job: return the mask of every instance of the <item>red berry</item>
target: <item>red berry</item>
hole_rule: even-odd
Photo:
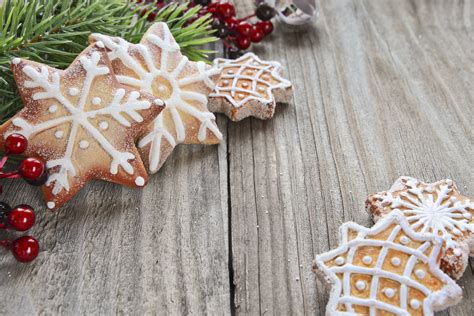
[[[147,20],[150,22],[153,22],[156,18],[157,15],[156,12],[152,12],[147,16]]]
[[[252,24],[251,24],[247,22],[241,22],[237,27],[237,32],[241,35],[245,36],[249,36],[252,29]]]
[[[222,3],[217,6],[217,13],[222,17],[225,19],[231,17],[235,16],[235,9],[233,5],[229,3]]]
[[[250,38],[252,42],[259,42],[263,39],[264,35],[264,31],[259,28],[255,26],[254,26],[251,31],[250,34]]]
[[[27,146],[28,143],[26,138],[22,135],[21,134],[13,133],[8,136],[5,141],[5,146],[8,153],[15,154],[21,154],[26,150]]]
[[[233,17],[229,17],[231,18],[227,18],[225,21],[226,24],[229,29],[234,29],[238,26],[239,22],[238,20]]]
[[[260,21],[256,23],[256,27],[262,30],[265,35],[266,35],[270,34],[273,30],[273,23],[270,21]]]
[[[25,158],[21,163],[19,169],[20,174],[25,178],[29,180],[35,180],[40,178],[45,170],[45,166],[43,162],[39,159],[35,158]]]
[[[241,35],[239,35],[238,37],[237,35],[236,41],[235,41],[238,48],[244,50],[250,47],[251,43],[251,41],[249,37]]]
[[[35,221],[35,215],[34,211],[32,207],[27,205],[18,205],[13,210],[8,213],[8,222],[9,226],[18,231],[25,231],[29,229],[34,225]]]
[[[39,252],[39,245],[38,241],[34,238],[30,236],[24,236],[17,239],[12,243],[10,247],[13,254],[17,261],[25,263],[34,260],[37,256]]]

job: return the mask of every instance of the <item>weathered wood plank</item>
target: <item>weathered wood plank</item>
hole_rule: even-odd
[[[321,16],[313,27],[284,31],[280,25],[276,35],[255,50],[262,57],[282,61],[295,87],[294,98],[288,106],[279,106],[273,120],[265,122],[250,119],[237,124],[229,123],[229,135],[231,202],[231,228],[236,310],[241,314],[273,313],[282,314],[323,313],[327,300],[327,292],[311,273],[311,261],[317,253],[337,245],[337,229],[343,221],[352,220],[365,225],[373,224],[363,207],[367,193],[387,189],[399,175],[410,175],[430,181],[446,177],[454,178],[466,195],[472,195],[473,176],[468,157],[472,156],[472,50],[472,2],[408,1],[323,1],[321,5]],[[471,315],[473,303],[473,272],[470,268],[461,282],[465,289],[463,302],[450,310],[459,315]],[[247,13],[251,11],[252,0],[239,8]]]
[[[0,256],[0,291],[2,298],[0,314],[121,314],[230,314],[230,297],[228,267],[228,222],[226,146],[178,146],[159,174],[152,177],[148,186],[142,190],[132,190],[108,183],[93,182],[57,214],[52,214],[42,206],[41,197],[37,190],[19,183],[13,185],[9,182],[3,195],[10,204],[27,203],[38,208],[38,222],[30,233],[40,240],[42,251],[36,261],[27,265],[18,264],[9,256]],[[222,130],[226,131],[226,120],[220,119]]]

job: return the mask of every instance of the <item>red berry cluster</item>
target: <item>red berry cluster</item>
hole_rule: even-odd
[[[31,185],[43,185],[47,180],[47,173],[44,162],[39,159],[35,158],[25,158],[20,164],[17,171],[4,171],[3,168],[7,161],[10,155],[19,155],[24,153],[27,147],[27,139],[22,135],[14,133],[8,136],[5,140],[5,153],[3,157],[0,161],[0,178],[22,178]],[[6,203],[0,201],[0,229],[10,229],[22,232],[31,228],[35,222],[35,214],[34,209],[30,206],[25,204],[19,205],[13,208]],[[29,262],[33,260],[37,257],[39,250],[39,245],[36,239],[30,236],[23,236],[14,240],[0,240],[0,246],[3,246],[11,251],[18,262]]]
[[[228,2],[212,2],[209,0],[194,0],[194,3],[203,6],[201,14],[210,13],[213,18],[212,26],[216,31],[216,36],[222,39],[226,48],[228,49],[230,57],[237,57],[241,54],[239,50],[244,50],[250,47],[251,43],[257,43],[263,40],[265,36],[269,35],[273,30],[273,24],[271,21],[275,14],[273,8],[264,3],[259,4],[254,14],[240,19],[236,18],[235,6]],[[248,21],[255,17],[259,18],[257,22],[252,24]]]

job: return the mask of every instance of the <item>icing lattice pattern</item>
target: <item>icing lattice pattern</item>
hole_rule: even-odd
[[[447,307],[441,304],[452,303],[460,298],[461,290],[452,280],[439,269],[437,261],[442,245],[442,239],[428,234],[423,235],[414,232],[400,212],[394,212],[369,229],[353,223],[347,223],[341,226],[341,244],[339,248],[317,256],[316,261],[318,268],[331,282],[333,287],[327,310],[332,315],[345,312],[372,315],[387,312],[397,315],[431,315],[434,310]]]
[[[375,198],[380,200],[383,207],[393,210],[400,210],[404,214],[411,226],[415,231],[432,233],[440,236],[445,240],[447,248],[452,248],[460,256],[459,252],[457,240],[464,237],[466,235],[474,233],[474,204],[468,199],[462,199],[459,193],[454,186],[452,180],[445,180],[430,184],[424,183],[414,178],[404,177],[399,180],[405,185],[403,189],[395,191],[389,191],[374,195]]]
[[[222,68],[221,77],[213,92],[208,96],[213,97],[225,97],[233,106],[237,108],[252,100],[256,100],[264,104],[276,102],[272,91],[276,89],[285,89],[291,87],[291,83],[280,76],[281,68],[281,64],[273,61],[262,61],[259,57],[252,53],[248,53],[235,60],[219,58],[215,60],[215,65]]]

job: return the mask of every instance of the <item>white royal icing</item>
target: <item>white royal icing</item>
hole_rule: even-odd
[[[99,65],[101,55],[97,51],[93,51],[89,56],[81,56],[79,61],[86,73],[82,89],[72,88],[68,90],[70,95],[80,95],[75,104],[61,92],[60,73],[43,66],[38,69],[34,66],[27,64],[21,69],[30,80],[24,82],[24,87],[30,89],[42,88],[31,97],[35,100],[55,99],[68,114],[35,124],[31,124],[22,118],[14,118],[11,123],[18,128],[8,133],[19,133],[29,138],[45,130],[67,123],[71,126],[67,140],[66,148],[62,157],[54,160],[47,161],[47,168],[59,167],[59,171],[50,174],[46,186],[53,186],[52,194],[56,195],[63,190],[70,191],[69,177],[75,176],[77,172],[72,157],[79,128],[83,129],[109,154],[112,159],[110,169],[111,174],[117,174],[119,166],[128,174],[133,174],[134,170],[129,161],[136,158],[132,152],[122,152],[117,150],[104,135],[90,123],[88,119],[103,116],[115,120],[120,124],[127,127],[131,126],[129,118],[137,122],[143,121],[143,117],[138,111],[150,108],[151,104],[148,100],[138,100],[139,92],[132,92],[125,98],[125,89],[114,90],[112,102],[99,109],[85,111],[85,104],[93,82],[96,77],[109,74],[109,68]],[[82,140],[78,143],[81,149],[85,149],[89,146],[89,142]],[[64,134],[60,129],[54,133],[56,138],[62,138]],[[48,202],[48,207],[54,208],[54,202]]]
[[[102,130],[107,130],[109,126],[108,122],[104,121],[101,121],[99,124],[99,128]]]
[[[94,97],[92,100],[92,104],[96,106],[100,105],[102,100],[101,99],[100,97]]]
[[[51,105],[48,109],[48,110],[50,113],[54,113],[56,112],[58,108],[57,105]]]
[[[445,240],[447,247],[453,249],[457,253],[459,246],[455,239],[465,233],[474,233],[474,224],[470,221],[474,208],[474,204],[468,200],[463,202],[453,195],[453,181],[448,179],[438,185],[430,184],[426,184],[414,178],[408,177],[402,177],[391,190],[373,196],[382,201],[382,205],[390,207],[392,209],[400,209],[406,217],[412,227],[415,231],[426,232],[441,236]],[[406,191],[399,194],[395,194],[395,188],[399,189],[400,181],[405,185]]]
[[[358,281],[357,281],[355,285],[358,290],[361,291],[365,289],[367,285],[366,282],[360,280]]]
[[[262,61],[259,57],[254,54],[249,52],[235,60],[218,58],[214,60],[215,65],[223,69],[221,78],[233,83],[229,86],[216,86],[209,97],[223,97],[227,99],[233,107],[238,108],[245,104],[251,100],[256,100],[265,104],[270,103],[274,101],[272,90],[277,89],[285,89],[291,87],[291,83],[287,80],[281,77],[280,73],[281,69],[281,64],[273,61]],[[247,88],[242,84],[242,88],[238,86],[239,80],[247,80],[251,82]],[[265,95],[258,93],[266,91]],[[235,73],[232,69],[238,68]],[[271,82],[272,77],[276,83]],[[236,100],[236,95],[240,100]],[[231,69],[226,71],[229,67]]]
[[[168,99],[164,99],[166,107],[155,120],[153,130],[141,139],[137,145],[142,148],[150,144],[149,161],[149,168],[152,173],[156,172],[160,166],[161,156],[161,149],[164,140],[173,147],[185,140],[186,136],[186,127],[183,121],[183,114],[193,117],[200,122],[200,127],[197,135],[200,142],[204,142],[207,137],[207,130],[211,131],[218,139],[222,140],[222,135],[215,122],[215,115],[207,111],[207,95],[202,92],[194,91],[190,84],[202,83],[210,89],[214,89],[215,83],[209,78],[221,72],[217,67],[207,68],[203,62],[191,63],[187,57],[181,55],[179,46],[174,39],[166,23],[157,23],[151,28],[162,28],[162,36],[149,31],[142,40],[147,44],[133,45],[120,38],[113,38],[99,34],[92,34],[93,39],[102,41],[110,52],[108,57],[112,60],[119,59],[124,65],[135,73],[137,77],[118,74],[117,77],[120,83],[136,87],[153,94],[152,86],[156,78],[164,78],[170,85],[173,91]],[[163,123],[163,117],[167,112],[171,113],[174,124],[171,128]],[[194,65],[198,71],[193,74],[181,77],[185,68]],[[160,49],[161,54],[157,56],[149,50],[152,45]],[[136,60],[138,54],[145,60],[146,67]],[[192,103],[197,103],[206,110],[201,110]],[[167,90],[162,85],[159,90]],[[172,57],[174,62],[169,62]],[[136,54],[130,54],[133,50]],[[176,137],[172,136],[174,131]]]
[[[135,179],[135,184],[138,186],[144,186],[145,182],[144,178],[140,176]]]
[[[439,237],[426,233],[422,234],[414,232],[401,212],[395,211],[378,221],[372,228],[367,228],[351,222],[343,224],[340,229],[340,244],[338,248],[316,256],[316,263],[317,267],[332,285],[330,298],[326,309],[328,315],[340,315],[338,307],[343,304],[346,313],[355,314],[354,305],[366,306],[371,316],[383,311],[392,313],[396,315],[408,315],[408,307],[420,308],[409,296],[410,289],[415,289],[425,296],[424,302],[418,302],[423,308],[425,315],[432,315],[434,307],[438,309],[448,304],[453,304],[459,301],[462,295],[462,290],[454,281],[440,270],[438,260],[444,241]],[[433,291],[418,280],[411,277],[415,265],[423,264],[425,268],[429,270],[432,275],[443,283],[443,287],[437,291]],[[403,266],[404,270],[402,274],[383,269],[389,249],[407,254],[408,258]],[[368,267],[354,263],[355,256],[359,248],[367,246],[379,248],[379,253],[374,267]],[[367,298],[351,295],[351,280],[355,274],[370,277],[369,293]],[[397,242],[396,237],[402,233],[406,234],[412,240],[420,244],[419,248],[412,248]],[[388,288],[380,289],[380,279],[387,279],[399,284],[398,289]],[[397,293],[400,301],[389,303],[378,299],[378,290],[389,299],[394,299]],[[346,256],[344,263],[336,265],[326,265],[336,258],[340,258]],[[379,239],[372,237],[389,230],[388,238]],[[355,285],[358,290],[357,280]]]
[[[55,203],[50,201],[48,203],[47,201],[47,206],[49,209],[53,209],[55,207]]]

